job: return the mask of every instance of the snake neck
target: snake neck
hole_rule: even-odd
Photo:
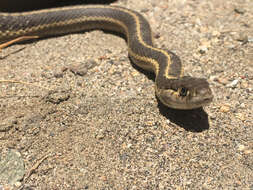
[[[162,60],[159,60],[159,70],[157,73],[155,81],[157,87],[161,89],[169,89],[174,82],[182,77],[184,73],[180,58],[174,53],[168,50],[164,50],[167,54],[163,56],[161,56]]]

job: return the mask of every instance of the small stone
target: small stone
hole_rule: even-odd
[[[217,78],[217,82],[224,85],[228,84],[229,82],[227,78]]]
[[[9,149],[5,152],[1,152],[0,157],[1,157],[0,164],[0,181],[4,183],[12,185],[15,184],[21,180],[22,180],[25,174],[24,160],[23,160],[21,155],[17,150],[13,149]]]
[[[249,83],[245,81],[241,82],[241,83],[240,87],[244,89],[247,89],[249,87]]]
[[[241,151],[243,151],[245,148],[245,146],[241,144],[238,145],[238,150]]]
[[[6,132],[10,130],[16,123],[17,125],[17,121],[16,118],[12,117],[8,118],[7,118],[3,120],[0,124],[0,132]]]
[[[212,76],[210,76],[210,80],[213,81],[217,81],[218,77],[214,75]]]
[[[213,113],[209,113],[210,120],[211,119],[213,120],[216,119],[216,115]]]
[[[248,42],[253,42],[253,37],[248,37]]]
[[[224,42],[224,46],[229,49],[234,49],[236,47],[234,43],[232,42]]]
[[[2,186],[1,184],[0,186],[0,190],[13,190],[14,189],[13,185],[7,184]]]
[[[145,124],[148,126],[152,126],[153,124],[153,122],[151,121],[147,121]]]
[[[101,131],[100,129],[96,135],[96,137],[99,141],[100,140],[104,139],[105,136],[105,132],[102,128]]]
[[[230,107],[228,105],[224,105],[220,107],[220,112],[226,113],[230,111]]]
[[[209,49],[205,46],[199,46],[198,50],[199,52],[199,53],[203,54],[207,52],[208,50]]]
[[[213,37],[211,41],[213,45],[214,44],[215,44],[219,42],[219,40],[216,36],[214,39]]]
[[[104,175],[103,174],[100,178],[101,180],[106,181],[107,181],[107,177]]]
[[[65,66],[61,68],[61,72],[64,72],[68,70],[68,67],[65,67]]]
[[[15,184],[14,183],[15,187],[21,187],[22,183],[19,181],[18,180]]]
[[[245,121],[245,117],[244,114],[240,113],[237,113],[236,116],[238,118],[242,121]]]
[[[77,66],[71,66],[70,65],[69,70],[76,75],[83,76],[88,72],[88,69],[84,67],[82,68],[81,68]]]
[[[163,184],[159,184],[159,189],[165,189],[165,186]]]
[[[243,103],[241,103],[240,107],[242,108],[246,108],[246,105]]]
[[[196,25],[201,26],[202,24],[201,20],[198,18],[197,17],[195,21]],[[202,32],[202,28],[200,28],[200,32]]]
[[[5,134],[0,132],[0,140],[6,140],[7,138],[6,139]],[[0,190],[1,190],[1,189],[0,188]]]
[[[161,37],[161,34],[159,33],[155,33],[154,36],[155,39],[157,39]]]
[[[235,12],[239,14],[243,14],[247,11],[246,10],[240,7],[238,7],[234,9]]]
[[[203,33],[207,33],[209,30],[209,28],[203,26],[201,27],[200,28],[200,32]],[[202,22],[200,21],[199,19],[200,23]],[[206,39],[206,38],[205,37],[205,39]]]
[[[252,153],[252,149],[248,149],[243,152],[246,154],[251,154]]]
[[[201,41],[201,45],[209,48],[210,46],[211,48],[211,42],[210,41],[206,39],[202,39]]]
[[[199,59],[201,55],[198,53],[193,53],[194,60],[195,59]]]
[[[235,88],[239,81],[237,78],[236,80],[234,80],[230,83],[226,85],[226,87],[230,87]]]
[[[213,31],[212,34],[212,36],[217,37],[219,37],[220,36],[220,32],[218,31]]]
[[[131,75],[135,77],[139,75],[140,75],[140,73],[136,71],[134,71],[130,74],[133,74]]]
[[[249,40],[249,39],[247,35],[243,33],[240,33],[236,39],[238,41],[242,42],[244,44],[250,41]]]
[[[47,95],[44,97],[42,98],[46,100],[46,102],[49,102],[55,104],[60,104],[62,102],[67,101],[70,97],[70,96],[69,92],[65,91],[49,91]]]
[[[211,43],[208,39],[204,38],[200,40],[200,45],[198,49],[198,51],[202,54],[208,51],[208,47],[209,49],[211,47]]]
[[[78,65],[74,66],[71,66],[70,65],[69,70],[76,75],[83,76],[87,73],[89,69],[91,69],[97,65],[97,62],[94,60],[89,60],[87,61],[85,62],[87,63],[82,63]]]
[[[55,78],[62,78],[63,77],[63,73],[60,69],[60,71],[55,71],[53,74]]]
[[[140,10],[140,12],[145,13],[149,11],[149,9],[148,8],[144,8]]]

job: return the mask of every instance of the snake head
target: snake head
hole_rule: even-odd
[[[206,79],[201,78],[185,77],[181,77],[183,78],[175,79],[170,79],[165,83],[160,83],[163,85],[157,85],[156,88],[156,94],[160,101],[165,105],[171,108],[178,109],[186,110],[187,109],[194,109],[205,106],[211,102],[213,98],[212,92]]]

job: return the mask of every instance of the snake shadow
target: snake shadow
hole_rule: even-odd
[[[209,126],[208,115],[203,108],[201,108],[190,110],[179,110],[170,108],[161,103],[161,101],[156,97],[158,104],[159,112],[171,122],[183,128],[187,131],[196,132],[201,132],[209,129],[210,125]],[[148,79],[155,81],[155,74],[152,73],[141,68],[134,64],[130,57],[129,57],[132,67],[134,68],[145,75]]]
[[[169,108],[162,104],[158,98],[157,97],[158,105],[158,106],[160,113],[172,122],[183,128],[188,131],[195,132],[201,132],[209,129],[210,125],[209,126],[208,115],[203,108],[201,108],[190,110],[177,110]]]

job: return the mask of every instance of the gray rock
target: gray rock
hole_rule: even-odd
[[[24,162],[21,156],[21,155],[18,151],[13,149],[10,149],[5,152],[1,152],[0,155],[0,183],[3,184],[8,184],[6,183],[13,185],[19,181],[23,179],[25,172]]]

